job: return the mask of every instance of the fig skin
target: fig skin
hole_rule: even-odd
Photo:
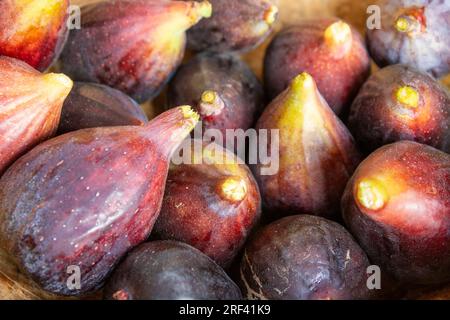
[[[298,215],[283,218],[261,229],[247,245],[242,259],[240,271],[240,285],[245,297],[249,299],[266,300],[332,300],[365,299],[372,298],[372,294],[367,287],[367,269],[370,264],[366,255],[349,233],[339,224],[320,217],[305,215]]]
[[[168,91],[168,107],[186,104],[194,106],[201,117],[203,130],[212,129],[217,129],[221,131],[224,137],[222,147],[226,145],[225,137],[226,129],[241,129],[246,130],[252,127],[263,110],[264,104],[264,94],[262,86],[257,78],[247,65],[236,56],[231,54],[222,54],[204,53],[197,56],[186,64],[182,65],[170,83]],[[208,109],[202,108],[204,92],[212,91],[216,99],[209,103],[212,107]]]
[[[148,119],[141,107],[132,99],[120,91],[100,84],[76,82],[73,89],[64,103],[62,111],[60,123],[58,129],[58,134],[61,134],[82,129],[101,127],[124,126],[142,126],[148,123]]]
[[[450,96],[446,88],[441,85],[430,76],[414,68],[402,65],[393,65],[380,70],[370,77],[360,91],[351,108],[348,123],[350,129],[362,149],[372,151],[384,145],[403,140],[409,140],[430,145],[448,153],[450,152]]]
[[[300,73],[305,72],[311,74],[317,83],[319,90],[334,112],[339,115],[344,114],[361,87],[370,74],[370,58],[362,38],[358,31],[345,22],[334,19],[317,19],[315,20],[307,20],[295,26],[290,27],[280,32],[272,41],[266,53],[264,64],[264,75],[266,91],[270,99],[274,98],[287,88],[291,80]]]
[[[154,0],[123,0],[102,2],[82,7],[81,29],[72,31],[61,57],[63,64],[62,69],[75,80],[87,82],[101,83],[122,91],[126,93],[140,103],[155,97],[170,78],[181,62],[184,55],[186,39],[185,31],[204,17],[211,16],[211,6],[209,2]]]
[[[238,287],[218,265],[198,250],[184,243],[173,241],[155,241],[142,244],[131,252],[117,268],[105,286],[104,294],[106,300],[240,300],[242,296]]]
[[[192,157],[190,162],[177,165],[172,164],[170,168],[162,208],[152,234],[159,239],[176,240],[190,244],[207,255],[222,267],[227,268],[238,253],[253,228],[258,222],[261,212],[261,200],[257,184],[249,168],[231,152],[214,143],[209,144],[200,140],[190,140],[190,146]]]
[[[44,71],[54,63],[58,58],[68,37],[69,31],[67,25],[68,16],[69,0],[32,0],[28,1],[8,0],[0,1],[0,55],[7,56],[21,60],[40,71]]]
[[[381,29],[367,30],[367,41],[369,50],[373,59],[381,67],[393,64],[403,64],[411,66],[436,77],[442,76],[450,72],[450,48],[448,44],[450,40],[450,5],[449,1],[411,0],[379,0],[378,4],[381,8]]]
[[[159,212],[163,196],[170,156],[195,125],[199,117],[188,107],[181,107],[162,114],[144,127],[132,126],[85,129],[59,136],[40,145],[18,160],[0,179],[0,244],[22,270],[44,289],[53,293],[65,295],[79,295],[98,289],[114,266],[128,250],[147,239]],[[67,284],[70,276],[67,272],[69,266],[79,266],[81,275],[81,288],[71,290]]]
[[[20,156],[36,145],[54,135],[58,125],[64,100],[71,90],[73,83],[69,78],[62,74],[42,74],[24,62],[10,57],[0,56],[0,175]]]
[[[203,20],[187,32],[188,36],[188,47],[195,51],[230,52],[246,52],[251,50],[260,44],[271,34],[278,15],[278,8],[270,0],[210,0],[213,8],[213,13],[210,19]]]
[[[450,190],[450,155],[426,145],[408,141],[402,141],[380,148],[367,158],[358,168],[349,183],[342,199],[342,209],[345,222],[373,263],[378,265],[398,280],[406,284],[436,284],[448,282],[450,278]]]
[[[279,169],[277,173],[272,175],[264,175],[262,170],[267,166],[260,163],[252,168],[259,185],[267,217],[280,217],[297,214],[311,214],[335,219],[339,217],[340,199],[347,183],[360,161],[360,156],[355,146],[353,138],[345,126],[328,106],[326,102],[321,96],[313,79],[309,74],[304,73],[294,78],[289,87],[268,106],[257,123],[256,128],[257,132],[263,129],[279,129]],[[267,150],[272,150],[271,146],[272,140],[267,141]]]

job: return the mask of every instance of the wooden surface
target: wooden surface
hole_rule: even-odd
[[[280,10],[280,20],[277,24],[276,29],[279,30],[288,25],[294,24],[301,19],[322,17],[337,16],[342,18],[350,22],[363,32],[366,18],[366,9],[369,3],[374,3],[370,0],[277,0]],[[49,294],[41,290],[35,285],[25,276],[19,272],[18,268],[11,261],[4,252],[0,250],[0,299],[53,299],[58,297]],[[268,41],[259,48],[243,57],[252,68],[261,77],[263,55]],[[445,288],[435,292],[427,292],[423,294],[412,295],[411,298],[434,299],[450,299],[450,288]],[[160,112],[164,99],[159,97],[153,104],[147,104],[143,106],[150,118]],[[95,2],[100,0],[72,0],[72,3],[82,5],[89,3]],[[443,81],[450,87],[450,76]],[[95,298],[95,295],[88,298]]]

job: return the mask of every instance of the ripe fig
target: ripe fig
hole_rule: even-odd
[[[143,244],[133,250],[119,266],[108,281],[105,288],[105,299],[112,300],[238,300],[242,297],[239,289],[236,285],[220,267],[209,258],[198,250],[184,243],[173,241],[156,241]]]
[[[378,4],[381,8],[381,28],[372,28],[367,31],[367,42],[371,55],[377,64],[381,67],[392,64],[405,64],[431,74],[437,78],[450,72],[450,48],[448,44],[450,40],[450,1],[410,0],[379,0]]]
[[[264,102],[264,95],[262,86],[254,74],[245,63],[235,56],[230,54],[217,54],[206,53],[197,56],[179,69],[169,86],[168,97],[168,107],[187,104],[197,106],[196,111],[201,115],[203,129],[219,129],[225,138],[226,129],[241,129],[246,130],[252,127],[262,111]],[[222,146],[226,146],[225,139]]]
[[[228,267],[241,248],[250,232],[259,219],[261,210],[261,201],[258,187],[249,168],[231,152],[216,144],[208,144],[199,140],[190,140],[188,147],[191,151],[190,161],[170,167],[162,209],[152,233],[160,239],[178,240],[190,244],[203,252],[223,267]]]
[[[23,61],[40,71],[46,70],[59,56],[67,39],[69,31],[67,25],[68,16],[69,0],[2,0],[0,3],[0,55],[12,57]]]
[[[0,175],[21,155],[39,143],[51,137],[56,131],[60,118],[61,111],[64,100],[72,89],[72,81],[63,74],[42,74],[23,62],[10,57],[0,56]]]
[[[270,35],[278,15],[278,8],[273,4],[271,0],[210,0],[213,8],[212,18],[202,21],[188,31],[188,46],[195,51],[211,51],[218,52],[239,51],[244,52],[252,49],[261,43]]]
[[[115,265],[128,250],[147,239],[159,212],[163,196],[170,156],[195,125],[199,116],[188,107],[180,107],[164,113],[145,126],[131,126],[85,129],[59,136],[40,145],[18,160],[0,179],[0,244],[16,261],[22,270],[30,276],[45,290],[62,295],[78,295],[97,289]],[[68,286],[70,273],[75,271],[77,267],[81,277],[81,286]]]
[[[184,55],[186,38],[185,31],[204,17],[209,17],[211,13],[211,6],[209,2],[157,0],[124,0],[120,1],[105,1],[82,7],[81,29],[72,31],[62,55],[63,70],[78,81],[101,83],[125,92],[139,102],[143,102],[157,95],[179,65]]]
[[[249,299],[270,300],[331,300],[354,299],[368,299],[372,296],[367,286],[367,269],[370,265],[368,258],[349,233],[339,224],[320,217],[305,215],[298,215],[284,218],[273,223],[260,230],[248,244],[245,249],[240,271],[240,283],[244,296]]]
[[[382,69],[376,73],[365,83],[350,109],[349,128],[362,148],[372,151],[386,144],[402,140],[410,140],[430,145],[446,152],[450,152],[450,96],[446,88],[441,85],[430,76],[421,72],[414,68],[402,65],[394,65]]]
[[[354,144],[353,138],[347,129],[330,108],[320,94],[312,77],[305,72],[294,79],[289,87],[268,106],[257,123],[256,128],[260,135],[262,129],[279,129],[279,171],[273,175],[263,175],[263,169],[269,166],[261,163],[254,167],[254,173],[260,187],[265,208],[274,215],[281,216],[296,214],[310,214],[333,218],[338,216],[340,199],[347,182],[360,160],[360,156]],[[274,143],[269,138],[267,150],[272,150],[270,144]]]
[[[402,141],[380,148],[367,158],[358,168],[346,188],[342,201],[342,207],[344,218],[349,228],[366,252],[373,263],[378,265],[400,281],[409,284],[435,284],[449,282],[450,275],[450,155],[426,145],[408,141]]]
[[[311,74],[316,81],[320,92],[337,115],[342,114],[349,106],[370,73],[370,58],[362,38],[358,31],[345,22],[333,19],[309,20],[295,26],[285,29],[276,36],[271,43],[266,53],[264,65],[264,75],[267,94],[272,99],[286,89],[292,79],[300,73],[305,72]]]
[[[76,82],[73,89],[64,103],[61,116],[58,132],[60,134],[87,128],[134,125],[141,126],[148,123],[148,119],[141,107],[132,99],[120,91],[100,84]]]

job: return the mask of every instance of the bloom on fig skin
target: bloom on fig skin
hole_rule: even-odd
[[[254,48],[264,41],[270,35],[278,16],[278,7],[274,5],[272,0],[210,0],[213,7],[213,13],[210,19],[202,20],[195,26],[188,31],[188,47],[195,51],[229,52],[234,51],[245,52]]]
[[[289,87],[268,106],[257,123],[256,130],[265,129],[279,129],[279,172],[274,175],[266,176],[261,174],[262,163],[253,167],[253,171],[260,187],[266,211],[276,217],[295,214],[308,214],[335,218],[339,217],[339,205],[342,193],[348,180],[359,163],[360,157],[351,134],[327,104],[320,94],[312,77],[306,72],[294,78]]]
[[[335,19],[317,19],[315,20],[307,20],[281,31],[272,41],[266,52],[264,64],[264,76],[267,95],[272,99],[285,90],[294,77],[303,72],[307,72],[315,79],[320,92],[334,112],[339,115],[344,115],[358,91],[370,74],[370,58],[363,39],[357,30],[343,21]]]
[[[0,55],[0,176],[16,159],[36,145],[54,135],[59,124],[62,106],[65,99],[71,90],[73,83],[68,77],[62,74],[42,74],[20,60]]]
[[[405,284],[436,284],[449,282],[450,275],[450,155],[427,145],[409,141],[402,141],[379,148],[362,162],[349,182],[342,199],[342,211],[346,224],[374,264],[378,265],[397,280]]]
[[[347,125],[361,148],[367,151],[372,151],[384,145],[401,140],[408,140],[430,145],[445,152],[450,153],[450,95],[447,89],[429,75],[409,66],[401,65],[393,65],[382,69],[372,75],[362,88],[351,107]]]
[[[61,56],[63,71],[71,76],[74,80],[88,82],[101,83],[122,91],[126,93],[140,103],[156,96],[172,75],[181,62],[184,55],[186,39],[185,31],[202,19],[208,17],[212,14],[211,4],[206,0],[201,2],[189,1],[149,0],[122,0],[96,3],[82,8],[81,19],[81,30],[72,30],[67,44]]]
[[[382,67],[393,64],[405,64],[437,77],[442,76],[450,72],[450,1],[412,0],[381,0],[377,2],[381,9],[381,29],[367,29],[367,43],[372,57],[378,65]]]
[[[39,71],[45,71],[59,56],[67,39],[69,32],[67,25],[69,0],[2,0],[0,3],[0,55],[3,55],[19,59],[27,63]]]

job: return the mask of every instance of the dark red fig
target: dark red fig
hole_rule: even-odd
[[[65,102],[62,111],[58,132],[60,134],[87,128],[133,125],[140,126],[144,125],[148,123],[148,119],[141,107],[132,99],[120,91],[100,84],[78,82],[74,84],[74,87]]]
[[[239,289],[236,285],[220,267],[209,258],[196,249],[184,243],[172,241],[156,241],[143,244],[133,250],[115,271],[105,287],[105,299],[114,300],[238,300],[242,297]]]
[[[201,116],[203,129],[219,129],[225,138],[226,129],[241,129],[246,130],[253,126],[263,109],[264,97],[262,86],[254,74],[245,63],[235,56],[230,54],[217,54],[205,53],[197,56],[179,69],[169,86],[168,99],[168,107],[184,104],[197,106],[196,110]],[[224,140],[222,146],[226,145]]]
[[[191,151],[189,162],[171,166],[166,186],[166,190],[161,211],[153,232],[158,238],[176,240],[190,244],[203,252],[223,267],[228,267],[244,243],[250,232],[260,218],[261,201],[258,187],[249,168],[232,153],[218,145],[204,143],[200,140],[190,140],[188,147]]]
[[[347,187],[342,200],[342,209],[346,223],[372,261],[400,281],[411,284],[438,284],[450,281],[450,155],[429,146],[407,141],[402,141],[380,148],[367,158],[358,168]]]
[[[370,52],[376,63],[381,67],[392,64],[405,64],[431,74],[437,78],[450,72],[450,1],[410,0],[379,0],[378,4],[381,8],[381,28],[372,28],[367,31],[367,40]]]
[[[265,68],[264,73],[266,88],[270,98],[274,98],[286,89],[292,79],[300,73],[305,72],[310,73],[316,81],[320,92],[336,114],[341,114],[351,103],[359,89],[370,74],[370,59],[363,40],[358,31],[345,22],[332,19],[323,19],[302,22],[301,24],[285,29],[274,38],[267,51],[265,59]]]
[[[368,258],[349,233],[340,224],[318,217],[306,215],[299,215],[284,218],[273,223],[260,230],[248,244],[245,249],[240,271],[240,285],[246,298],[264,300],[323,300],[366,299],[371,298],[372,294],[367,286],[367,269],[370,265]]]
[[[254,173],[259,184],[266,209],[275,217],[296,214],[310,214],[334,218],[339,215],[339,203],[346,184],[359,162],[360,158],[351,135],[343,124],[329,107],[318,91],[315,82],[309,74],[303,73],[295,78],[291,83],[290,87],[272,102],[266,109],[256,125],[260,138],[263,129],[270,130],[279,130],[279,151],[277,155],[272,154],[273,161],[278,160],[279,170],[273,174],[264,174],[263,169],[276,166],[272,163],[266,165],[261,163],[254,167]],[[267,143],[267,150],[273,150],[273,144],[278,142],[272,136]]]
[[[125,92],[140,103],[156,96],[178,66],[183,58],[186,39],[185,31],[204,17],[209,17],[211,13],[211,6],[209,2],[157,0],[123,0],[121,1],[105,1],[87,6],[82,8],[81,29],[72,31],[62,57],[64,71],[69,74],[76,80],[81,81],[101,83]]]
[[[239,51],[247,51],[252,49],[265,40],[270,34],[272,30],[278,14],[278,8],[273,4],[271,0],[210,0],[213,8],[213,14],[211,18],[201,22],[188,31],[188,44],[190,48],[196,51],[212,51],[216,52]]]
[[[170,156],[196,124],[198,117],[189,107],[180,107],[163,114],[145,126],[130,126],[81,130],[63,135],[43,143],[21,158],[0,178],[0,244],[16,261],[20,268],[30,276],[44,289],[54,293],[66,295],[78,295],[98,288],[115,265],[128,250],[147,239],[159,212],[163,196]],[[75,272],[79,267],[80,287],[69,286],[71,272]]]
[[[59,56],[67,39],[69,31],[67,27],[67,22],[69,11],[69,0],[2,0],[0,3],[0,55],[3,55],[19,59],[25,62],[40,71],[46,70]]]
[[[0,176],[10,164],[21,155],[39,143],[51,137],[56,131],[60,118],[61,110],[64,100],[69,93],[73,85],[71,80],[63,74],[42,74],[23,62],[9,57],[0,56]]]
[[[402,140],[410,140],[430,145],[449,153],[450,149],[450,96],[446,88],[441,85],[431,77],[411,67],[400,65],[395,65],[384,68],[373,75],[362,88],[351,108],[348,122],[350,129],[360,146],[366,150],[372,151],[386,144]]]

